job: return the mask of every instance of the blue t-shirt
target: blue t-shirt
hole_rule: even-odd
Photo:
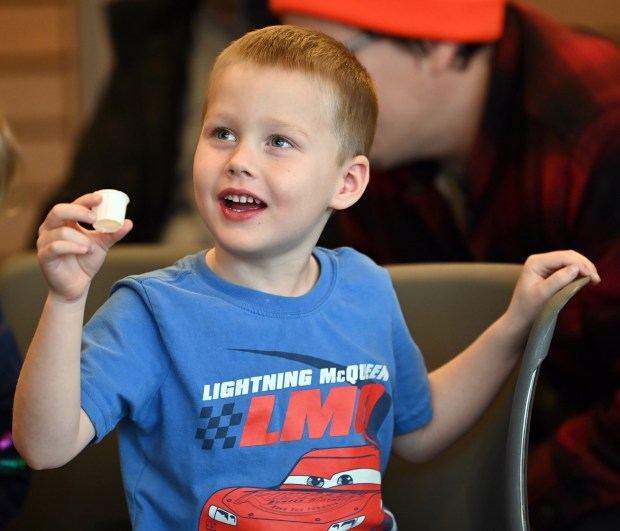
[[[97,441],[118,425],[122,473],[134,530],[217,529],[297,529],[323,521],[326,529],[347,528],[368,529],[390,519],[382,513],[380,479],[387,466],[393,435],[412,431],[429,422],[432,412],[429,386],[425,364],[407,329],[388,272],[351,248],[330,251],[318,248],[314,250],[322,271],[314,288],[301,298],[276,296],[232,284],[215,275],[206,265],[204,252],[184,258],[171,267],[122,280],[115,285],[110,298],[85,327],[82,364],[82,406],[95,426]]]

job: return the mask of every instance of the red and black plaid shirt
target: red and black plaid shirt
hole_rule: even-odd
[[[560,428],[556,443],[584,462],[583,470],[576,470],[573,457],[570,469],[560,473],[579,475],[579,482],[589,485],[581,500],[569,502],[570,512],[620,504],[620,48],[614,43],[558,25],[523,5],[508,6],[505,31],[496,49],[490,91],[481,128],[468,164],[464,186],[466,202],[465,228],[455,222],[450,207],[433,184],[438,168],[433,161],[421,162],[389,172],[372,172],[370,186],[359,204],[335,216],[323,242],[327,245],[351,244],[381,263],[433,261],[478,261],[523,262],[529,254],[567,248],[578,250],[594,261],[603,280],[599,286],[586,288],[564,310],[557,328],[552,351],[541,372],[554,382],[561,403],[572,416],[588,410],[588,417],[571,418]],[[587,422],[587,430],[574,428]]]

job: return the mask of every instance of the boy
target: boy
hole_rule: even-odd
[[[217,60],[210,79],[202,131],[196,150],[194,172],[196,204],[216,243],[212,249],[185,258],[170,268],[118,282],[109,300],[82,332],[83,309],[89,284],[110,246],[130,232],[130,220],[114,235],[85,230],[77,223],[91,223],[99,197],[92,193],[53,208],[41,226],[38,244],[40,261],[51,290],[21,375],[16,400],[15,436],[19,449],[34,468],[59,466],[118,425],[124,481],[133,529],[295,529],[320,522],[327,529],[394,529],[395,523],[381,502],[380,483],[391,449],[412,460],[429,459],[470,426],[515,364],[532,321],[546,299],[579,274],[597,276],[590,261],[571,251],[533,257],[527,262],[507,312],[460,357],[428,378],[421,355],[410,337],[386,272],[352,249],[325,250],[315,245],[332,211],[348,208],[362,195],[370,176],[368,159],[377,113],[376,96],[368,74],[342,45],[322,34],[285,25],[253,31],[230,45]]]

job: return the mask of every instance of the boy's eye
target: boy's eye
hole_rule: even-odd
[[[292,143],[285,138],[280,136],[275,136],[270,139],[270,144],[275,147],[282,148],[292,147]]]
[[[233,141],[237,139],[236,138],[234,134],[229,130],[224,128],[217,128],[212,133],[215,138],[219,140]]]

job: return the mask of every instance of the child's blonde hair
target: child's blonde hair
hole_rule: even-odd
[[[287,25],[277,25],[251,31],[229,45],[219,56],[212,69],[210,85],[227,66],[235,64],[246,64],[261,67],[274,67],[289,71],[299,71],[317,80],[324,88],[327,95],[326,104],[331,125],[338,142],[339,164],[353,156],[369,154],[374,136],[378,112],[377,96],[373,82],[367,71],[343,44],[328,36],[310,29]]]
[[[0,112],[0,206],[5,198],[7,190],[14,176],[17,163],[17,154],[13,135],[4,116]]]

